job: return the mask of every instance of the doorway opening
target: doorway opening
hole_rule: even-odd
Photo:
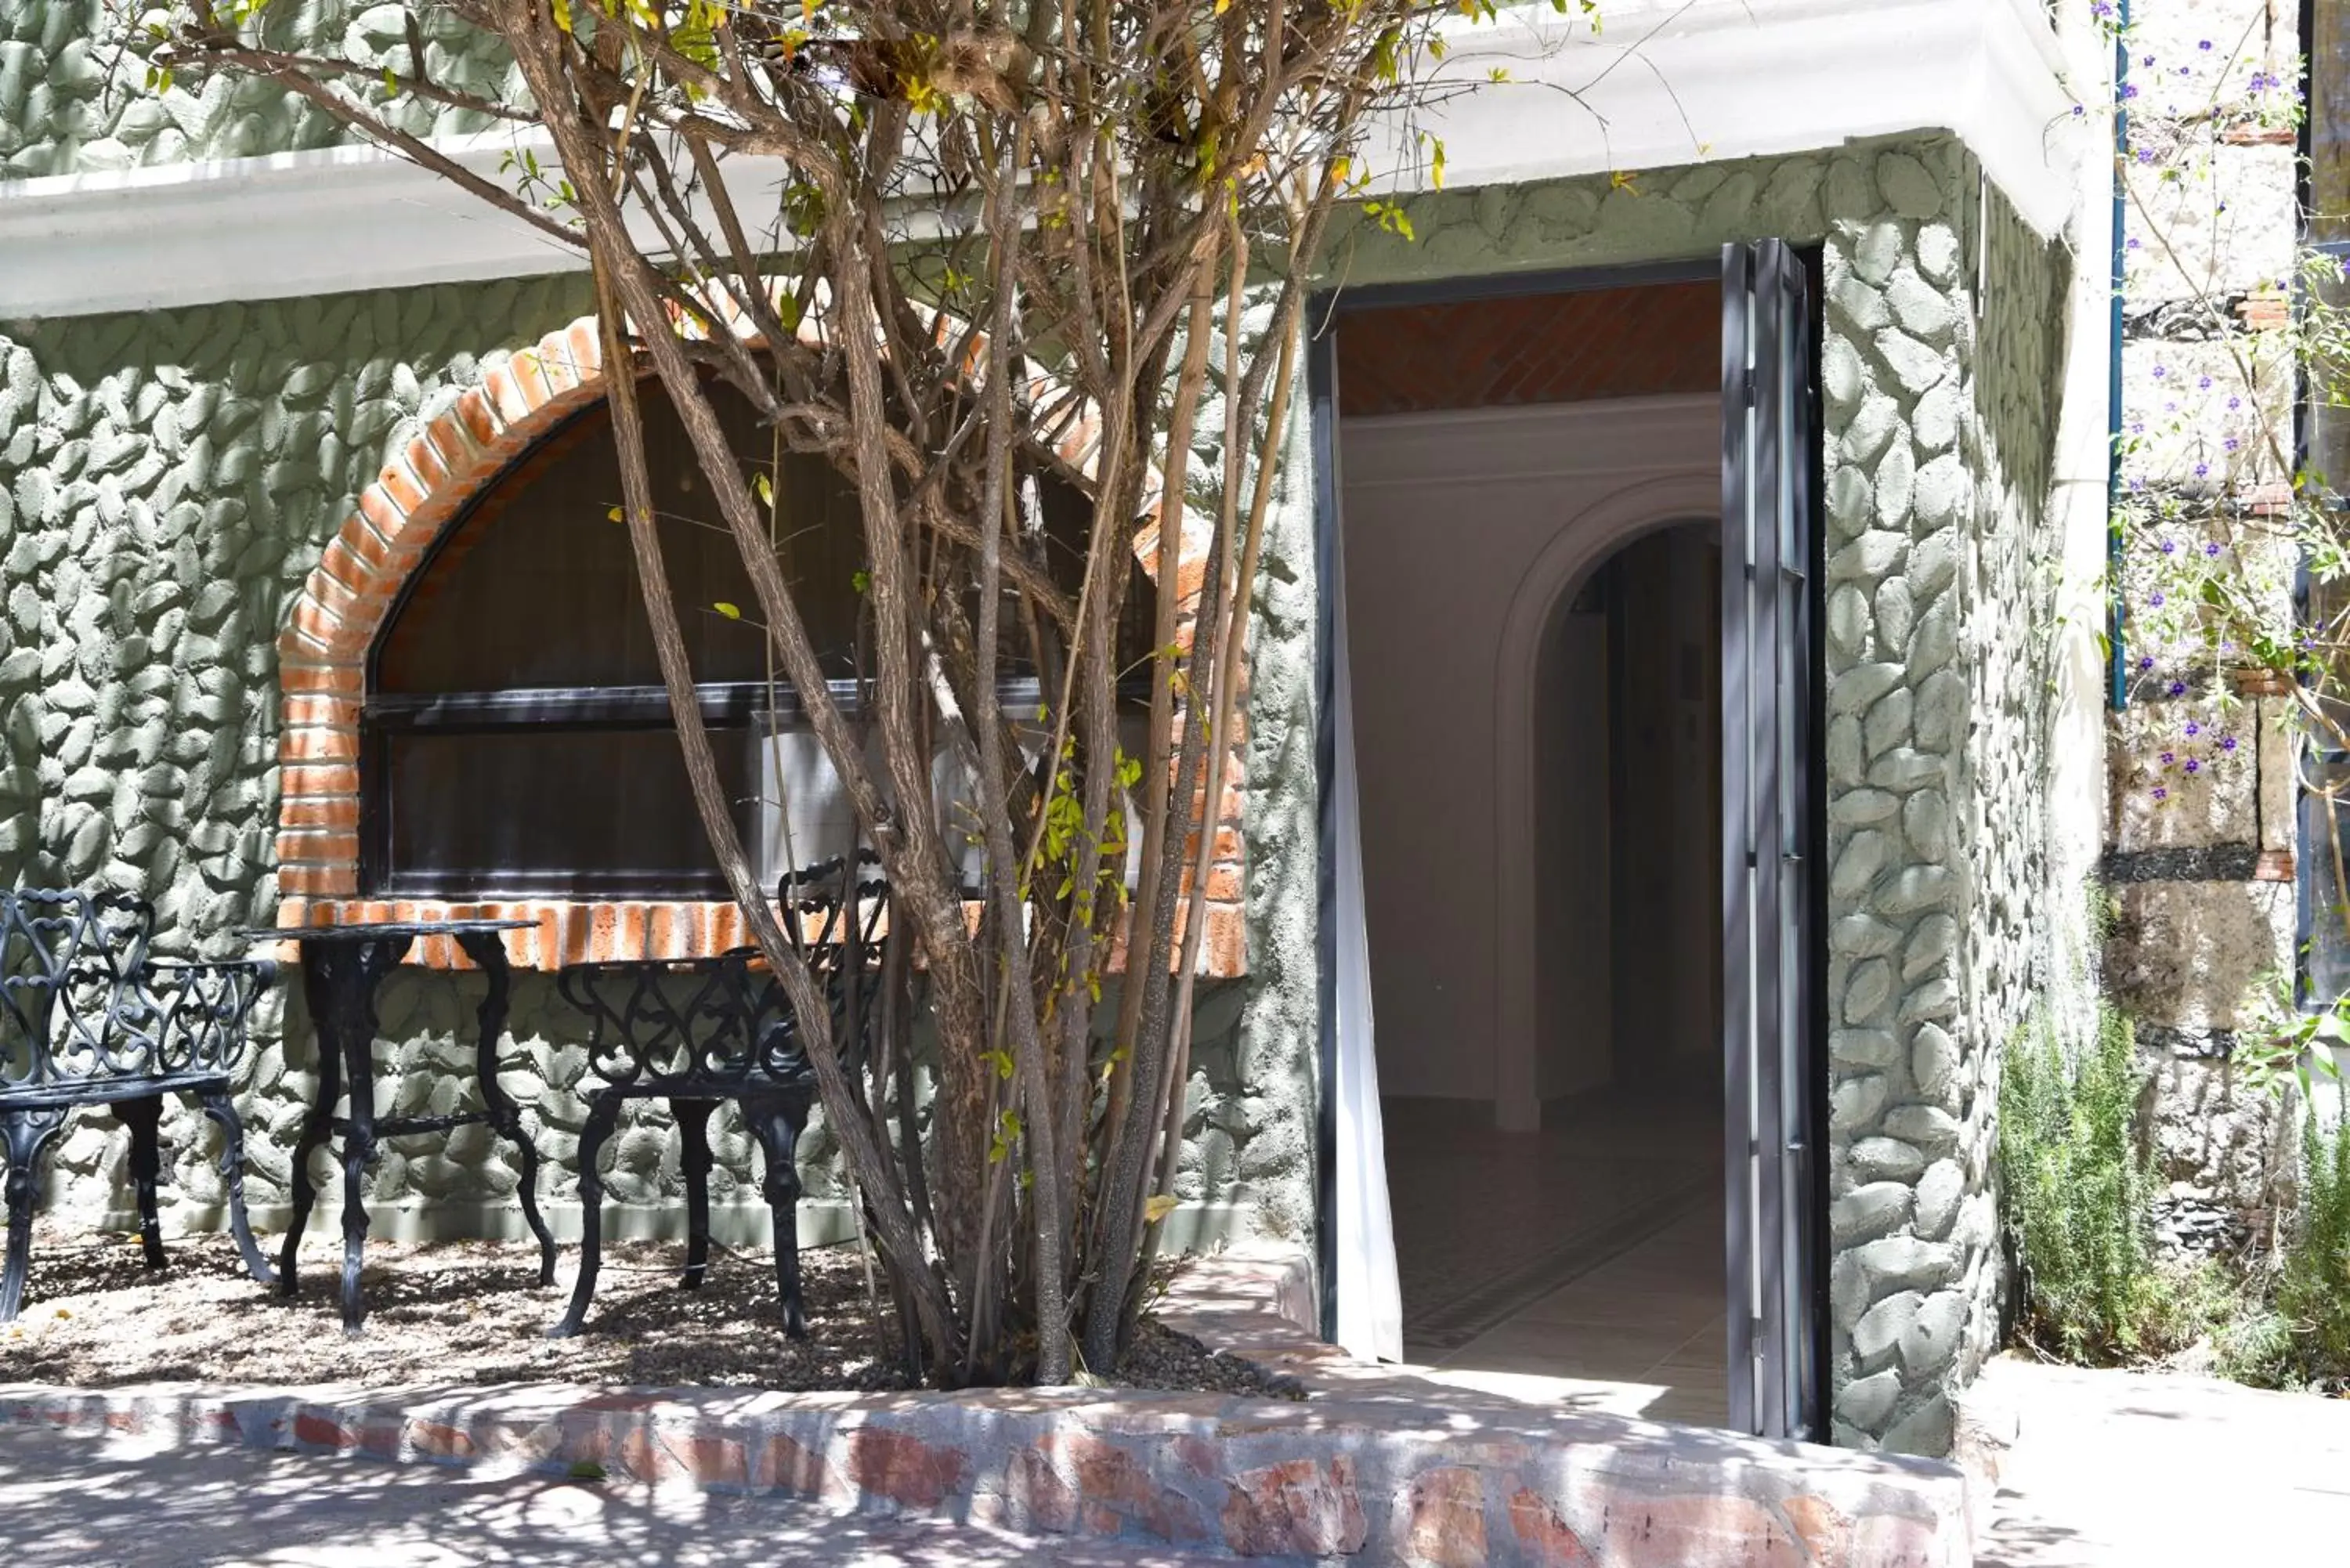
[[[1722,982],[1721,287],[1709,279],[1357,310],[1336,318],[1335,433],[1370,999],[1406,1360],[1472,1382],[1535,1376],[1588,1382],[1582,1402],[1697,1425],[1730,1422]]]

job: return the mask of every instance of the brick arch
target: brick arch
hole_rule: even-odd
[[[533,920],[505,939],[515,966],[535,970],[602,959],[704,956],[753,940],[733,900],[390,900],[361,897],[359,879],[359,830],[361,798],[359,725],[369,654],[396,600],[437,539],[473,496],[525,468],[546,436],[604,393],[600,330],[590,315],[517,351],[395,452],[324,550],[292,606],[278,641],[281,690],[278,826],[276,837],[279,924],[296,926],[388,919],[493,918]],[[1215,824],[1218,849],[1202,947],[1208,973],[1226,977],[1244,972],[1240,774],[1228,767]],[[1197,607],[1208,539],[1207,529],[1187,513],[1179,554],[1180,616],[1188,621]],[[1060,444],[1064,458],[1090,470],[1099,430],[1089,417],[1076,421]],[[439,968],[465,967],[451,941],[420,942],[409,961]],[[1156,564],[1157,525],[1145,527],[1136,547],[1147,570]],[[727,311],[738,330],[750,334],[738,311]]]

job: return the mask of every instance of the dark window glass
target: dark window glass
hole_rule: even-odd
[[[659,686],[661,681],[626,527],[610,517],[621,493],[614,432],[600,403],[554,437],[498,482],[445,537],[383,634],[372,689],[384,693],[439,693],[530,687]],[[712,607],[730,603],[755,621],[755,600],[732,534],[723,524],[674,408],[649,384],[643,406],[647,454],[664,558],[697,681],[760,681],[766,676],[764,640],[752,623],[730,619]],[[777,551],[818,649],[834,676],[852,676],[861,544],[853,495],[836,470],[817,457],[792,457],[783,465],[782,514],[790,521]],[[711,399],[745,466],[768,466],[768,434],[741,394],[719,385]]]
[[[672,728],[579,729],[535,725],[482,732],[416,731],[387,737],[383,786],[389,812],[389,852],[411,889],[463,896],[546,890],[549,872],[585,873],[589,887],[612,893],[718,890],[721,886],[691,799],[677,740]],[[721,730],[718,760],[731,797],[743,797],[749,756],[743,731]]]
[[[614,433],[599,403],[557,431],[497,480],[443,535],[391,614],[374,651],[364,724],[363,879],[369,891],[450,898],[718,896],[723,892],[687,785],[625,526],[611,518],[620,492]],[[649,381],[644,402],[647,450],[666,568],[726,787],[751,850],[772,878],[789,862],[839,851],[845,808],[788,688],[773,689],[755,597],[675,410]],[[856,585],[864,546],[855,493],[823,459],[787,455],[775,472],[771,435],[744,398],[722,384],[711,400],[745,468],[779,472],[777,556],[839,701],[853,704],[863,598]],[[1073,597],[1082,578],[1090,503],[1066,484],[1039,486],[1044,551],[1053,577]],[[1156,593],[1139,566],[1131,572],[1119,639],[1120,662],[1147,691]],[[1020,618],[1007,607],[1001,697],[1025,719],[1042,701]],[[781,748],[760,736],[798,737]]]

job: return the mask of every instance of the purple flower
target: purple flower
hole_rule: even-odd
[[[2185,771],[2190,774],[2199,773],[2201,764],[2199,760],[2190,758],[2184,764]]]
[[[2191,738],[2199,734],[2201,727],[2198,722],[2190,721],[2184,727],[2185,735]]]
[[[2222,737],[2219,743],[2221,751],[2231,753],[2237,749],[2238,743],[2237,739],[2232,736]]]
[[[2208,477],[2210,470],[2208,462],[2199,462],[2196,466],[2194,472],[2196,477],[2200,478]]]
[[[2174,554],[2177,547],[2176,542],[2171,540],[2164,540],[2160,546],[2161,552],[2167,556]]]
[[[2221,546],[2216,542],[2211,542],[2205,545],[2204,553],[2207,558],[2216,558],[2221,554]]]
[[[2138,95],[2138,88],[2135,83],[2125,83],[2122,88],[2120,95],[2124,100],[2135,99]]]
[[[2226,451],[2232,452],[2239,450],[2241,443],[2239,438],[2230,436],[2225,439],[2223,444]]]
[[[2152,656],[2141,656],[2137,665],[2141,671],[2149,670],[2154,667],[2156,661]]]
[[[2168,689],[2168,695],[2175,698],[2184,696],[2187,691],[2187,684],[2182,680],[2172,680]],[[2165,761],[2168,760],[2167,755]]]
[[[2228,401],[2227,408],[2231,411],[2240,409],[2241,401],[2241,397],[2231,396]]]
[[[2158,363],[2153,369],[2152,375],[2158,379],[2165,378],[2168,374],[2166,366]]]
[[[2175,762],[2175,753],[2169,751],[2165,751],[2160,755],[2160,760],[2163,764],[2169,765]]]
[[[2076,103],[2072,109],[2072,113],[2075,118],[2085,117],[2085,109],[2084,105]]]
[[[2199,378],[2198,384],[2199,389],[2210,389],[2213,384],[2212,378],[2207,374]]]
[[[2158,785],[2151,790],[2152,797],[2158,802],[2167,799],[2168,792],[2166,787]]]
[[[2141,64],[2146,67],[2152,67],[2156,63],[2156,57],[2150,53],[2142,57]]]
[[[2165,602],[2165,595],[2158,590],[2150,595],[2148,602],[2150,607],[2160,607]]]
[[[2209,52],[2214,47],[2210,39],[2199,40],[2198,47],[2199,51]]]

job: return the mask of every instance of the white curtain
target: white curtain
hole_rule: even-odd
[[[1384,1154],[1374,1039],[1342,547],[1335,539],[1331,554],[1332,580],[1322,587],[1332,604],[1333,753],[1336,1047],[1334,1095],[1336,1124],[1336,1338],[1353,1355],[1400,1362],[1403,1356],[1400,1304]]]

